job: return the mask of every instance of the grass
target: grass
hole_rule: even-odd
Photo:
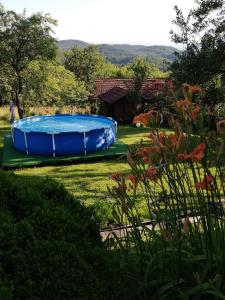
[[[125,160],[117,159],[109,160],[98,162],[86,163],[62,166],[54,166],[17,170],[16,173],[25,176],[49,176],[54,179],[63,184],[69,191],[73,193],[76,198],[88,204],[92,204],[96,202],[107,198],[106,186],[111,183],[109,176],[115,172],[121,172],[130,170],[129,166]],[[140,129],[129,126],[118,127],[118,138],[128,145],[136,143],[149,131],[144,128]]]
[[[51,166],[20,169],[16,170],[15,173],[27,177],[29,176],[38,177],[48,176],[63,184],[77,199],[83,202],[87,205],[93,205],[103,222],[111,215],[109,202],[111,201],[107,191],[107,185],[111,185],[113,184],[109,177],[113,172],[128,172],[130,168],[126,161],[127,160],[115,159],[113,160],[109,160],[97,162],[77,164],[61,166]],[[128,126],[119,126],[117,137],[128,145],[134,144],[138,142],[142,139],[147,140],[146,134],[150,131],[146,128],[137,128],[133,126]],[[9,114],[7,108],[5,107],[0,108],[0,162],[2,158],[3,140],[4,134],[10,134],[10,128],[7,116]]]
[[[111,215],[112,200],[107,191],[107,186],[114,184],[109,178],[110,175],[115,172],[129,172],[130,168],[125,159],[114,159],[112,160],[108,160],[97,162],[90,162],[78,164],[54,166],[39,167],[19,169],[14,172],[17,174],[27,177],[39,177],[48,176],[63,184],[75,197],[77,199],[81,201],[88,206],[92,205],[99,216],[103,224],[105,224]],[[140,140],[146,141],[149,139],[145,136],[149,133],[149,128],[137,128],[133,126],[124,125],[118,127],[118,132],[117,137],[127,145],[131,145],[140,142]],[[10,129],[8,117],[9,117],[8,109],[5,107],[0,108],[0,162],[2,158],[3,136],[10,133]],[[143,210],[143,218],[145,214]]]

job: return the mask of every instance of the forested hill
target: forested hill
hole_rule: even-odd
[[[166,69],[168,63],[175,59],[174,51],[180,51],[173,47],[169,46],[147,46],[139,45],[117,44],[99,44],[98,47],[100,52],[106,57],[107,61],[117,65],[125,65],[129,63],[137,56],[144,56],[149,58],[150,62],[154,63],[158,67],[161,69]],[[59,47],[62,51],[70,50],[69,49],[75,46],[86,47],[91,44],[89,44],[83,41],[77,40],[62,40],[57,42]]]

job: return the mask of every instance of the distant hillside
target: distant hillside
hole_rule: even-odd
[[[135,57],[140,56],[144,56],[148,58],[154,64],[161,69],[166,69],[168,64],[174,60],[175,58],[174,52],[179,50],[173,47],[169,46],[147,46],[139,45],[117,44],[98,44],[99,51],[106,57],[107,61],[117,65],[125,65],[131,62]],[[58,42],[58,46],[63,52],[70,49],[75,46],[78,46],[84,48],[91,44],[78,40],[62,40]]]
[[[58,46],[61,50],[65,51],[70,49],[75,46],[78,46],[82,48],[87,47],[89,44],[83,41],[77,40],[70,39],[66,40],[62,40],[58,41]]]

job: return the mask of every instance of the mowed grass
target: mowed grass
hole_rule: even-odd
[[[106,160],[95,162],[77,164],[61,166],[53,166],[29,168],[16,170],[15,173],[24,176],[48,176],[63,184],[69,191],[73,193],[75,197],[88,205],[96,202],[97,201],[104,201],[108,197],[107,186],[113,184],[109,177],[113,172],[128,172],[130,168],[123,156],[118,158],[111,160]],[[118,138],[128,145],[138,143],[143,138],[147,141],[146,135],[149,131],[144,128],[137,128],[130,126],[118,126]]]
[[[3,106],[5,107],[0,107],[0,165],[2,161],[3,144],[4,140],[4,135],[9,134],[10,134],[9,114],[9,110],[8,107],[7,107]]]
[[[111,216],[112,200],[107,190],[107,186],[111,186],[115,183],[109,178],[112,173],[117,172],[124,172],[129,173],[130,168],[124,157],[111,160],[104,160],[97,162],[90,162],[78,164],[67,165],[38,167],[21,169],[17,169],[15,173],[21,176],[28,177],[43,177],[47,176],[63,184],[67,190],[71,192],[76,198],[88,206],[92,205],[100,218],[102,224],[105,224],[110,217]],[[143,142],[148,141],[147,135],[149,132],[149,128],[138,128],[130,125],[118,126],[118,132],[117,137],[129,146],[130,145],[138,143],[143,139]],[[3,136],[10,133],[9,116],[8,108],[0,108],[0,162],[2,157],[3,141]],[[214,173],[214,169],[212,167],[212,173]],[[143,217],[145,214],[143,210]]]

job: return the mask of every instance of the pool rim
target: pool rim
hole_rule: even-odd
[[[117,131],[117,121],[110,117],[102,116],[103,115],[89,114],[81,114],[77,113],[75,114],[54,114],[38,115],[25,117],[25,118],[14,121],[11,127],[12,130],[12,132],[15,127],[18,131],[19,130],[24,133],[42,133],[51,134],[70,133],[85,133],[90,132],[95,130],[99,130],[107,128],[109,128],[113,125],[112,124],[115,125],[116,129],[116,133]],[[49,117],[53,117],[56,116],[62,116],[60,117],[69,116],[73,117],[78,116],[83,116],[96,118],[108,120],[112,122],[113,123],[110,125],[106,125],[98,128],[94,128],[89,130],[79,131],[76,130],[72,131],[47,131],[40,131],[24,130],[16,126],[14,126],[18,124],[23,122],[23,120],[34,119],[32,118],[42,117],[44,118]]]

